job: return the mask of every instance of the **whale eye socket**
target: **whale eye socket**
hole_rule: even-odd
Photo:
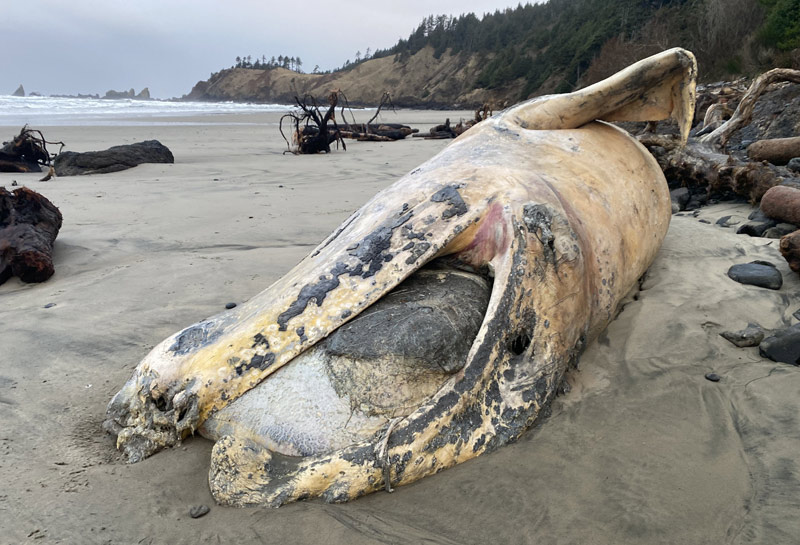
[[[154,400],[155,405],[158,410],[163,412],[167,410],[167,402],[164,396],[160,396]]]
[[[519,333],[511,339],[508,345],[509,350],[516,355],[520,355],[524,353],[531,343],[531,339],[529,335],[525,332]]]

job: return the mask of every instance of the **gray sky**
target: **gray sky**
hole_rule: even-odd
[[[400,38],[406,38],[424,17],[431,14],[483,13],[518,5],[518,0],[404,0],[400,2],[349,0],[326,1],[172,0],[3,0],[0,10],[0,94],[11,94],[22,83],[27,93],[58,94],[98,93],[102,96],[109,89],[120,90],[149,88],[153,97],[166,98],[187,94],[197,81],[207,79],[211,73],[234,64],[236,56],[300,56],[304,71],[311,71],[317,63],[321,69],[331,69],[355,58],[355,51],[390,47]]]

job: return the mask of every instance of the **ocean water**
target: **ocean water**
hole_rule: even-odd
[[[183,124],[212,124],[220,122],[219,114],[285,112],[291,109],[289,105],[222,102],[182,102],[88,99],[45,97],[17,97],[0,95],[0,126],[21,127],[27,123],[33,127],[60,125],[87,125],[85,126],[160,124],[168,125]],[[181,121],[180,117],[199,116],[199,121],[196,117],[191,120]]]

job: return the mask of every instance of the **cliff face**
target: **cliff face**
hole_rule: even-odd
[[[523,83],[515,83],[498,90],[473,89],[475,79],[482,68],[475,57],[444,54],[437,60],[433,55],[433,48],[426,47],[403,62],[394,62],[394,56],[375,59],[359,64],[351,70],[328,74],[302,74],[281,68],[265,70],[236,68],[223,70],[207,81],[198,82],[184,99],[199,101],[224,101],[278,103],[293,103],[295,95],[311,94],[316,97],[324,97],[333,89],[341,89],[352,104],[378,105],[384,91],[390,92],[394,103],[399,107],[470,107],[490,101],[500,105],[507,100],[514,103],[519,97]]]

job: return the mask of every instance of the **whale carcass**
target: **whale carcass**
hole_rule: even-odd
[[[465,132],[443,151],[372,198],[285,276],[243,305],[190,326],[163,341],[148,354],[109,405],[105,425],[132,463],[199,431],[215,441],[208,480],[216,501],[231,505],[275,505],[318,496],[328,501],[345,501],[384,488],[406,484],[482,454],[517,438],[550,402],[585,346],[614,318],[618,306],[652,262],[667,231],[671,209],[667,185],[655,159],[636,140],[607,121],[676,119],[685,141],[693,118],[696,65],[692,53],[675,48],[634,64],[606,80],[574,93],[535,98],[506,110]]]

